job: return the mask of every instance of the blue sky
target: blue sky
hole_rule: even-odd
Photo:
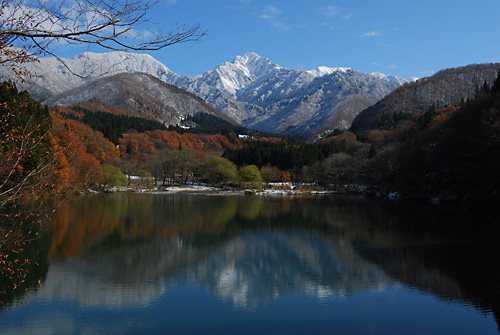
[[[168,47],[150,54],[178,74],[192,76],[202,73],[220,63],[233,60],[235,56],[250,52],[254,52],[284,67],[296,69],[312,69],[319,66],[338,67],[350,67],[365,73],[378,72],[406,77],[425,77],[445,68],[461,66],[473,63],[500,62],[500,56],[500,0],[453,1],[443,0],[398,1],[386,0],[371,1],[343,0],[330,1],[324,0],[293,1],[281,0],[160,0],[151,14],[153,20],[165,31],[171,30],[177,24],[200,24],[202,28],[208,30],[208,35],[198,42],[192,42]]]

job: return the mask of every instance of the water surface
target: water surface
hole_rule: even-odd
[[[29,286],[27,293],[9,295],[0,311],[0,333],[5,334],[401,334],[498,334],[500,283],[497,265],[499,255],[497,239],[489,234],[478,234],[473,219],[454,211],[442,211],[435,207],[354,197],[291,198],[287,197],[161,195],[141,194],[109,194],[83,197],[55,211],[49,231],[35,245],[39,266],[32,268],[42,284]]]

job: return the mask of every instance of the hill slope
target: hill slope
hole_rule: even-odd
[[[70,106],[83,103],[87,106],[102,107],[102,103],[120,107],[120,111],[131,115],[158,120],[166,125],[178,124],[187,117],[200,113],[207,113],[228,120],[226,116],[215,109],[196,96],[190,93],[167,84],[152,76],[142,73],[122,73],[112,76],[98,79],[57,95],[45,101],[49,106]]]
[[[361,130],[374,128],[386,119],[391,119],[393,114],[403,111],[406,113],[422,113],[426,111],[434,105],[437,108],[460,105],[462,99],[465,101],[475,96],[478,88],[482,87],[485,81],[491,85],[494,81],[500,68],[500,63],[493,63],[489,64],[478,64],[443,70],[430,77],[425,78],[405,84],[398,88],[374,105],[369,107],[356,116],[352,124],[352,130]]]

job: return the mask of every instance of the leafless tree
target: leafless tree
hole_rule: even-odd
[[[35,61],[38,56],[52,56],[57,58],[72,72],[71,70],[57,54],[57,46],[64,44],[72,44],[95,45],[108,50],[119,51],[147,51],[158,50],[179,43],[198,40],[206,34],[198,25],[177,25],[176,29],[165,33],[160,30],[152,31],[140,31],[141,25],[152,23],[148,13],[158,1],[152,0],[2,0],[0,4],[0,64],[11,66],[18,76],[29,75],[22,64],[28,62]]]

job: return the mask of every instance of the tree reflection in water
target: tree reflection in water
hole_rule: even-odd
[[[296,293],[307,293],[319,298],[345,296],[364,290],[380,290],[400,282],[446,299],[468,303],[486,312],[493,311],[498,322],[500,300],[500,276],[494,265],[500,255],[495,239],[471,232],[476,228],[469,226],[463,213],[445,212],[435,207],[347,196],[302,198],[246,196],[202,196],[135,194],[110,194],[83,197],[57,210],[45,237],[46,245],[33,246],[50,266],[39,276],[44,285],[33,295],[49,300],[58,298],[71,300],[83,306],[99,306],[113,309],[128,306],[148,306],[171,288],[181,284],[194,284],[239,308],[253,309],[284,295]]]

